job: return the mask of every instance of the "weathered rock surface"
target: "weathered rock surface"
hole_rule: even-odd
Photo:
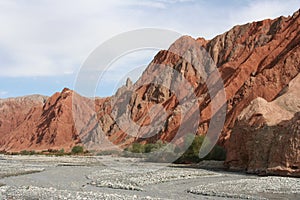
[[[248,163],[236,162],[234,166],[256,172],[267,171],[267,173],[297,175],[299,170],[299,133],[298,128],[289,126],[297,122],[299,114],[291,113],[285,109],[281,108],[280,104],[288,104],[283,106],[295,111],[298,104],[298,96],[279,97],[276,103],[270,104],[267,110],[272,108],[271,112],[263,114],[268,116],[269,127],[275,125],[274,130],[284,130],[286,137],[278,135],[280,131],[269,132],[264,129],[256,129],[264,134],[253,140],[250,136],[228,140],[235,125],[236,120],[241,113],[253,100],[266,102],[274,100],[284,92],[289,84],[294,86],[294,93],[289,92],[288,95],[294,95],[299,91],[292,81],[300,72],[300,15],[298,10],[293,16],[255,22],[240,26],[236,26],[229,31],[209,41],[201,39],[195,40],[191,37],[185,36],[177,40],[168,51],[160,51],[149,65],[141,77],[133,86],[133,92],[123,87],[111,100],[114,104],[109,108],[105,107],[98,113],[101,113],[100,124],[108,128],[103,129],[113,143],[125,145],[135,141],[146,142],[160,140],[171,141],[177,133],[178,129],[183,123],[187,122],[189,127],[197,126],[198,134],[206,134],[209,127],[210,120],[212,116],[211,107],[211,99],[206,80],[213,72],[213,65],[208,65],[204,62],[209,60],[203,52],[199,50],[199,46],[205,49],[214,61],[223,79],[227,103],[227,113],[224,127],[219,142],[224,145],[229,152],[227,161],[243,159],[244,146],[250,145]],[[184,91],[182,85],[178,84],[183,76],[195,90],[195,94],[200,111],[200,124],[189,124],[194,112],[184,120],[181,112],[180,101],[187,97],[186,93],[180,94],[174,94],[174,88]],[[162,113],[149,115],[149,110],[155,105],[161,105],[160,110],[165,110],[165,120],[163,125],[152,125],[153,121],[157,122]],[[177,71],[181,76],[175,73],[166,73],[168,67]],[[258,149],[251,141],[259,141],[262,151]],[[137,128],[131,129],[130,120],[138,124]],[[251,125],[258,126],[262,122],[254,121]],[[285,121],[278,123],[279,119],[285,119],[291,122]],[[218,87],[211,93],[218,94]],[[245,110],[244,115],[250,114],[249,110]],[[116,112],[112,111],[114,106],[118,108]],[[162,84],[146,84],[144,83],[164,83]],[[231,158],[234,154],[237,157]],[[185,129],[186,133],[190,129]],[[268,141],[267,145],[263,144]],[[142,127],[146,127],[143,131]]]
[[[133,85],[134,91],[128,90],[123,86],[111,100],[113,107],[119,108],[114,112],[106,107],[100,110],[101,115],[100,122],[106,127],[104,131],[111,138],[113,143],[126,144],[138,139],[138,141],[154,141],[160,139],[169,141],[173,139],[181,125],[192,120],[182,120],[182,114],[179,101],[191,101],[180,82],[184,77],[194,90],[196,96],[200,111],[200,120],[199,125],[190,123],[190,127],[198,126],[197,134],[206,134],[209,127],[210,120],[213,114],[211,110],[211,94],[218,94],[219,89],[212,84],[213,92],[208,91],[207,82],[213,73],[213,64],[209,63],[209,59],[206,54],[200,51],[200,47],[204,48],[214,61],[223,79],[227,103],[227,116],[219,143],[227,145],[227,141],[238,116],[249,104],[253,100],[259,97],[271,101],[279,94],[300,71],[300,31],[299,27],[300,19],[298,10],[293,16],[255,22],[235,27],[229,31],[209,41],[200,38],[196,40],[187,36],[183,36],[172,45],[168,51],[160,51],[149,65],[138,81]],[[158,119],[156,115],[149,116],[149,110],[155,105],[160,105],[164,108],[166,119],[162,126],[153,126],[151,118]],[[129,118],[139,125],[133,130],[127,129],[130,125]],[[138,128],[151,124],[151,126],[142,130],[134,131]],[[174,88],[179,88],[179,94],[174,94]],[[136,133],[130,136],[131,131]],[[175,69],[179,74],[173,73]],[[170,71],[164,70],[170,67]]]
[[[230,169],[238,169],[247,170],[248,172],[287,175],[300,176],[300,91],[300,75],[291,81],[288,87],[283,90],[283,94],[270,103],[261,98],[258,98],[251,102],[249,106],[245,109],[242,112],[238,118],[228,143],[229,142],[226,163]]]
[[[46,102],[27,107],[21,112],[8,111],[12,113],[2,112],[0,119],[0,150],[15,151],[26,149],[42,150],[46,148],[69,149],[76,143],[84,143],[88,149],[109,148],[117,144],[121,149],[135,141],[144,142],[180,140],[181,135],[191,132],[195,129],[197,134],[206,134],[209,128],[211,119],[220,108],[226,108],[226,119],[219,143],[232,150],[232,140],[228,140],[238,118],[242,112],[253,100],[270,102],[279,96],[300,71],[300,11],[296,11],[292,16],[266,20],[233,27],[231,30],[208,41],[202,38],[194,39],[188,36],[181,37],[168,49],[159,52],[136,83],[127,80],[126,85],[121,87],[114,96],[93,101],[92,99],[82,97],[67,89],[50,97]],[[223,80],[226,97],[225,102],[217,102],[217,107],[213,106],[212,97],[219,96],[222,84],[218,86],[218,72]],[[287,120],[291,120],[291,114],[281,110],[280,105],[276,111],[281,112]],[[267,117],[270,122],[269,126],[278,126],[278,121]],[[4,110],[8,104],[1,104],[0,109]],[[244,141],[240,141],[241,145],[249,141],[246,137]],[[291,140],[296,139],[297,135],[291,136]],[[289,104],[296,106],[295,102],[290,101]],[[294,115],[294,121],[297,120],[298,115]],[[260,124],[259,120],[252,124]],[[22,105],[17,104],[16,110]],[[9,124],[8,119],[14,122]],[[178,136],[178,130],[182,131]],[[74,118],[73,112],[77,113]],[[295,129],[290,129],[291,133]]]
[[[1,128],[1,136],[0,141],[1,145],[0,149],[3,151],[39,150],[43,150],[54,149],[59,150],[63,148],[67,151],[77,143],[80,143],[80,139],[78,136],[78,131],[75,127],[75,119],[77,124],[86,124],[91,117],[90,115],[94,104],[90,99],[82,97],[70,90],[65,88],[61,93],[56,93],[47,99],[42,98],[43,102],[39,101],[39,103],[35,105],[29,104],[22,114],[17,111],[14,113],[9,112],[20,119],[24,114],[24,118],[21,118],[19,124],[11,129],[9,133],[5,134]],[[73,117],[73,110],[76,109],[83,115],[77,115],[78,119]],[[23,103],[17,100],[10,100],[15,103],[18,107],[22,107]],[[73,107],[73,101],[77,101],[74,104],[78,105]]]
[[[42,106],[47,99],[48,97],[43,96],[39,95],[33,95],[29,96],[15,98],[1,99],[0,100],[0,139],[1,137],[0,144],[1,147],[4,143],[5,138],[7,138],[13,130],[14,130],[22,123],[23,123],[28,113],[35,109],[35,107],[37,107]]]

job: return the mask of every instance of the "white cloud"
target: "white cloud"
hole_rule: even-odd
[[[18,1],[5,1],[0,3],[0,47],[7,57],[6,62],[0,61],[1,76],[49,76],[73,72],[78,68],[90,51],[103,41],[111,37],[111,35],[124,31],[123,15],[125,13],[117,14],[119,10],[118,6],[122,6],[122,2],[110,1],[111,2],[88,1],[35,1],[35,3]],[[126,27],[131,30],[134,27],[130,21],[125,21]]]
[[[128,77],[135,81],[138,79],[140,74],[132,74],[130,73],[136,70],[140,71],[141,66],[144,70],[145,68],[151,61],[157,52],[157,49],[140,49],[142,50],[137,50],[124,55],[115,60],[106,68],[101,78],[102,80],[100,81],[109,82],[113,82],[111,83],[117,82]]]
[[[273,19],[280,16],[284,15],[286,16],[291,15],[296,11],[297,7],[297,6],[294,5],[299,5],[300,1],[298,0],[288,0],[284,1],[274,0],[273,1],[267,0],[259,0],[261,1],[255,0],[257,1],[250,1],[250,4],[247,5],[239,9],[232,12],[230,18],[231,18],[231,22],[233,25],[246,23],[256,21],[267,19]]]
[[[0,91],[0,98],[7,97],[5,96],[9,93],[6,91]]]
[[[243,23],[268,17],[273,17],[287,13],[292,14],[294,5],[299,5],[300,0],[276,1],[254,1],[244,5],[238,10],[229,7],[223,8],[229,3],[224,3],[217,6],[201,1],[179,0],[165,0],[145,1],[133,0],[129,1],[115,0],[106,1],[88,0],[81,0],[77,1],[67,0],[58,1],[53,0],[33,1],[1,0],[0,5],[0,68],[2,77],[49,76],[68,74],[76,72],[85,59],[93,49],[106,40],[117,34],[127,31],[140,28],[151,27],[171,29],[184,34],[188,34],[195,37],[202,36],[210,38],[225,31],[236,23]]]
[[[152,1],[137,1],[133,4],[131,5],[134,6],[148,7],[161,9],[165,9],[166,8],[166,4],[162,2],[156,1],[150,2]]]

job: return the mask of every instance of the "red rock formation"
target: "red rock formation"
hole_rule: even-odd
[[[223,80],[226,94],[227,106],[225,123],[219,143],[227,148],[231,148],[229,141],[230,134],[235,125],[236,119],[247,106],[255,99],[260,97],[268,101],[275,99],[278,95],[300,71],[300,14],[298,10],[293,16],[255,22],[235,27],[209,41],[202,38],[194,39],[188,36],[184,36],[177,40],[169,49],[158,53],[137,82],[132,84],[128,80],[126,85],[120,88],[114,96],[103,99],[98,99],[94,102],[90,99],[82,97],[68,90],[55,94],[47,100],[44,105],[39,104],[29,110],[25,110],[19,115],[15,114],[9,115],[18,118],[12,125],[5,123],[0,130],[0,142],[2,150],[16,151],[24,149],[33,149],[38,150],[52,148],[62,148],[69,149],[76,143],[81,142],[91,149],[109,148],[117,144],[122,148],[127,146],[134,141],[149,142],[159,140],[172,141],[184,123],[188,125],[184,127],[182,134],[192,132],[195,127],[198,134],[206,134],[210,125],[211,116],[218,110],[213,111],[211,96],[220,95],[220,88],[216,87],[216,75],[210,57],[214,61]],[[184,115],[181,110],[185,108],[192,109]],[[1,114],[0,120],[6,119],[6,115]],[[189,94],[189,88],[193,89],[193,95]],[[188,84],[181,84],[182,80],[186,80]],[[198,122],[192,119],[199,117]],[[223,108],[222,102],[218,106]],[[72,99],[72,95],[78,98]]]
[[[78,131],[75,126],[74,120],[76,119],[79,127],[81,123],[86,124],[91,117],[90,115],[94,104],[90,99],[82,97],[68,89],[64,89],[61,93],[56,93],[45,101],[31,108],[28,113],[25,112],[26,117],[15,127],[9,132],[11,133],[5,135],[1,132],[1,150],[9,151],[32,150],[41,150],[54,149],[58,150],[63,148],[68,152],[75,144],[80,142],[78,135]],[[73,118],[73,109],[81,110],[82,115],[78,115],[78,119]],[[77,101],[81,103],[74,103],[79,106],[73,107],[73,102],[71,101]],[[18,114],[14,114],[17,116],[22,116]]]
[[[227,101],[227,115],[220,141],[229,150],[233,150],[229,154],[229,158],[234,151],[239,152],[244,150],[232,148],[232,142],[228,139],[238,116],[253,100],[260,97],[268,101],[275,99],[280,93],[300,71],[300,15],[299,11],[290,17],[282,17],[272,20],[266,20],[235,27],[229,31],[209,41],[198,40],[185,36],[175,42],[168,51],[160,51],[155,57],[141,77],[134,85],[135,89],[133,93],[123,91],[115,96],[119,104],[118,108],[123,108],[122,112],[117,114],[117,118],[111,112],[101,111],[103,117],[99,121],[110,128],[104,131],[113,143],[125,145],[136,140],[142,142],[160,140],[171,141],[182,124],[178,97],[168,90],[178,81],[173,73],[165,73],[159,65],[173,68],[183,75],[195,89],[201,113],[201,118],[197,134],[206,134],[208,129],[211,117],[211,101],[204,79],[210,74],[212,69],[203,67],[194,70],[199,63],[196,62],[202,54],[197,51],[198,45],[204,47],[214,60],[223,79]],[[133,132],[127,125],[128,119],[123,120],[125,127],[120,127],[118,121],[119,117],[127,113],[136,122],[142,127],[149,124],[148,111],[155,104],[160,104],[165,108],[167,115],[164,127],[152,126],[143,134],[142,130],[136,137],[129,134]],[[274,174],[294,174],[298,173],[287,170],[297,168],[298,164],[287,162],[277,159],[277,164],[272,161],[267,169]],[[153,81],[162,74],[167,87],[163,87],[153,84],[143,84]],[[282,159],[288,158],[297,160],[294,154],[298,155],[296,148],[290,148],[284,152],[292,151],[289,156],[282,156]],[[296,134],[292,134],[288,140],[293,140],[295,145],[299,144]],[[259,171],[260,167],[265,168],[265,166],[259,164],[248,169]],[[236,139],[242,144],[248,143],[249,136],[244,139]],[[292,133],[298,133],[293,129],[288,129],[290,122],[284,128]],[[280,149],[284,143],[274,145],[273,152],[277,147]],[[265,162],[267,152],[261,151]],[[259,141],[270,140],[269,138],[260,137]],[[292,121],[297,121],[297,114]],[[250,151],[255,147],[251,146]],[[142,138],[149,135],[153,136]]]
[[[249,106],[242,111],[238,118],[228,143],[226,165],[231,169],[246,170],[251,173],[255,173],[274,174],[300,176],[300,96],[300,74],[296,78],[291,81],[288,87],[283,90],[281,96],[277,97],[274,101],[268,102],[264,99],[258,98],[251,102]]]
[[[10,133],[18,127],[25,119],[28,113],[28,112],[32,112],[32,110],[36,108],[34,107],[42,106],[47,99],[47,97],[38,95],[33,95],[29,96],[15,98],[1,99],[0,100],[0,137],[1,135],[0,146],[2,146],[3,145],[6,137],[10,135]]]
[[[198,130],[198,134],[206,134],[212,114],[211,111],[211,101],[205,81],[207,77],[213,70],[200,63],[200,68],[195,69],[199,64],[198,60],[202,61],[207,58],[198,50],[200,46],[205,48],[216,64],[224,82],[227,101],[227,115],[223,131],[220,140],[220,144],[226,144],[237,117],[243,109],[247,107],[251,101],[258,97],[261,97],[269,101],[275,98],[278,94],[300,71],[300,52],[299,48],[300,40],[299,27],[300,19],[299,11],[290,17],[280,17],[276,19],[250,23],[245,25],[236,26],[231,30],[208,41],[201,39],[195,40],[191,37],[185,36],[179,39],[170,47],[169,51],[160,51],[155,57],[141,77],[133,86],[135,89],[132,94],[124,92],[124,96],[120,92],[114,98],[118,99],[119,107],[123,109],[123,113],[118,113],[118,117],[125,113],[129,113],[134,122],[138,122],[140,126],[150,123],[147,117],[148,109],[154,105],[159,104],[163,106],[167,112],[167,119],[164,127],[153,127],[147,132],[153,132],[153,137],[142,139],[140,137],[139,141],[152,141],[160,139],[170,141],[174,136],[182,123],[179,112],[173,112],[180,110],[178,106],[178,96],[176,96],[168,89],[173,87],[180,79],[171,73],[163,73],[166,66],[176,70],[185,77],[195,89],[201,113],[201,118]],[[132,141],[137,139],[129,135],[116,123],[117,119],[110,112],[100,111],[102,118],[100,122],[111,128],[104,131],[107,135],[110,135],[114,143],[128,143],[128,140]],[[153,84],[143,84],[149,82],[153,82],[158,76],[163,76],[166,87]],[[219,89],[215,89],[213,93],[217,93]]]

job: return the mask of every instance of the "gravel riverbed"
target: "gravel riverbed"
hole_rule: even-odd
[[[76,156],[60,157],[38,156],[14,156],[0,155],[0,199],[233,199],[300,199],[300,180],[295,178],[281,177],[261,177],[239,173],[227,172],[220,170],[216,171],[197,168],[197,164],[193,169],[185,165],[169,165],[145,162],[141,159],[106,156],[96,157],[84,157]],[[217,162],[211,162],[212,165],[217,165],[222,166]]]

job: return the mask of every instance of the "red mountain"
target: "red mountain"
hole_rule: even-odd
[[[300,73],[300,11],[296,11],[292,16],[266,20],[233,27],[231,30],[208,41],[202,38],[194,39],[185,35],[178,39],[170,48],[159,52],[136,83],[131,84],[129,80],[125,86],[121,87],[115,95],[109,98],[92,100],[81,96],[67,89],[55,94],[46,101],[31,100],[26,96],[22,101],[14,100],[1,100],[0,110],[4,111],[0,115],[0,137],[1,150],[10,151],[28,150],[32,149],[39,150],[52,148],[68,150],[77,143],[82,143],[91,149],[99,149],[108,148],[117,144],[122,148],[135,141],[142,142],[151,142],[159,140],[170,141],[174,139],[180,141],[180,135],[197,129],[197,134],[206,134],[209,128],[215,128],[210,123],[212,116],[217,117],[213,120],[220,120],[221,109],[225,109],[226,117],[219,143],[224,146],[230,152],[226,163],[234,163],[229,159],[239,147],[233,148],[234,138],[230,139],[232,131],[242,123],[238,119],[254,99],[261,98],[269,102],[277,98],[287,87],[290,82]],[[225,90],[226,102],[217,102],[216,109],[212,97],[220,95],[221,89],[216,76],[218,72],[222,78]],[[238,161],[235,165],[247,168],[248,164]],[[287,168],[295,169],[300,167],[298,162]],[[246,142],[253,136],[247,136],[240,141]],[[288,119],[294,122],[299,115],[295,115],[296,119]],[[217,66],[217,72],[212,66]],[[188,112],[182,113],[185,108]],[[184,84],[178,84],[185,80]],[[287,126],[292,124],[288,121]]]

